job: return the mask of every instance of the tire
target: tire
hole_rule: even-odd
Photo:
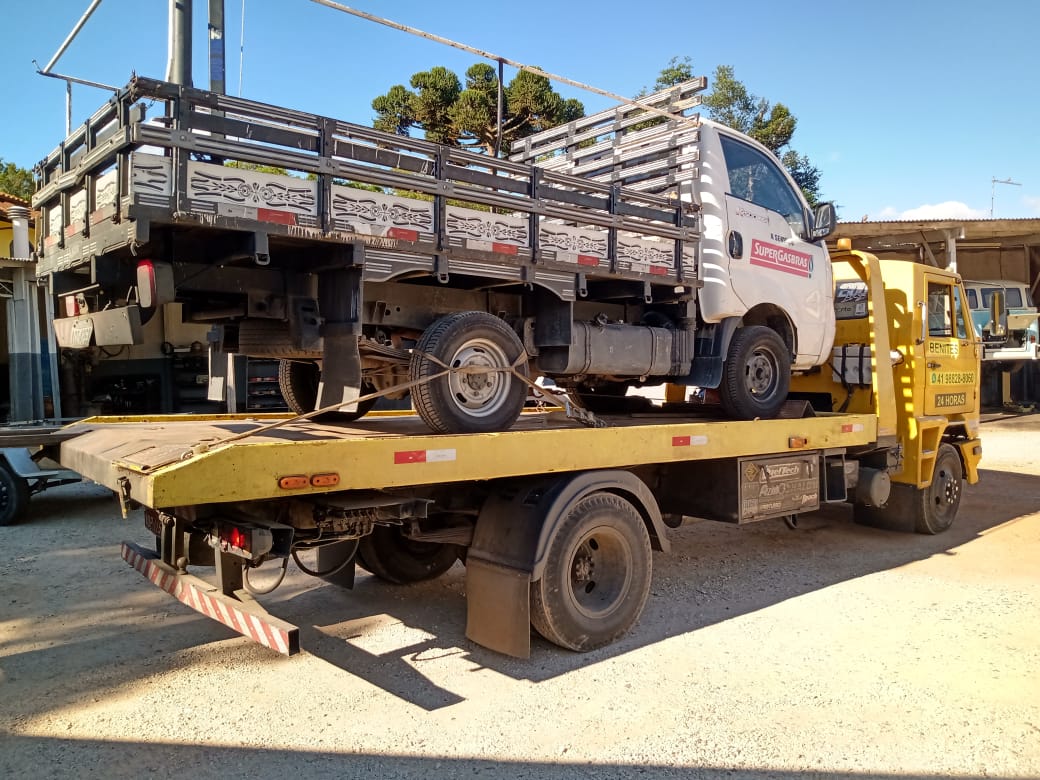
[[[527,385],[508,372],[471,373],[452,373],[416,386],[412,390],[413,404],[421,418],[434,431],[440,433],[484,433],[508,429],[519,417],[527,397]],[[517,334],[503,320],[483,312],[461,312],[442,317],[426,329],[413,352],[409,368],[409,378],[413,381],[425,379],[444,370],[443,366],[425,356],[431,356],[452,368],[467,367],[509,368],[525,353]],[[527,377],[527,360],[521,360],[515,370]]]
[[[725,412],[732,418],[750,420],[758,418],[767,419],[775,417],[786,400],[790,385],[791,375],[790,352],[778,334],[770,328],[762,326],[748,326],[736,330],[730,344],[723,372],[723,381],[720,390],[720,401]]]
[[[29,499],[29,490],[27,482],[21,477],[13,473],[5,460],[0,458],[0,526],[6,526],[18,522],[24,515]]]
[[[364,569],[382,580],[395,584],[404,585],[434,579],[449,570],[458,558],[458,547],[454,545],[410,540],[402,535],[400,527],[376,526],[372,533],[361,538],[358,545],[356,562]]]
[[[894,483],[891,488],[891,494],[884,507],[877,508],[854,505],[854,521],[859,524],[883,529],[934,535],[948,530],[954,522],[961,501],[963,472],[960,458],[955,448],[948,444],[941,444],[934,467],[931,485],[920,489],[909,485]]]
[[[530,610],[532,627],[548,641],[573,651],[589,651],[609,644],[627,632],[639,618],[648,596],[651,582],[652,562],[650,540],[643,518],[630,502],[614,494],[599,492],[582,497],[569,511],[549,543],[544,572],[530,587]]]
[[[915,529],[918,533],[932,535],[944,532],[952,526],[959,508],[963,485],[963,471],[960,458],[955,448],[949,444],[943,443],[940,447],[933,471],[931,485],[918,491],[914,507],[915,511]]]
[[[281,394],[292,412],[296,414],[304,414],[314,411],[317,400],[321,372],[317,362],[283,359],[279,363],[278,383]],[[361,418],[371,410],[378,399],[371,399],[357,405],[356,412],[333,411],[318,415],[316,420],[331,422],[350,422]],[[362,395],[374,392],[374,388],[366,383],[361,386]]]

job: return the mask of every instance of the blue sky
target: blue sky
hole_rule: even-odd
[[[874,0],[870,3],[749,0],[725,3],[702,0],[580,3],[539,0],[505,3],[352,0],[348,5],[622,95],[633,95],[653,81],[672,56],[691,57],[695,74],[710,76],[717,64],[729,64],[753,93],[788,105],[799,121],[792,145],[821,169],[823,194],[838,204],[841,219],[987,218],[992,204],[997,218],[1040,217],[1040,49],[1034,40],[1040,25],[1040,3],[1035,0]],[[303,0],[245,0],[244,66],[241,71],[242,96],[365,124],[372,121],[371,99],[420,70],[443,64],[461,74],[476,57]],[[46,64],[87,7],[90,0],[3,0],[0,12],[5,41],[0,48],[0,104],[6,108],[0,128],[0,158],[29,168],[56,146],[65,131],[64,83],[37,75],[31,60]],[[162,78],[166,69],[167,0],[104,0],[53,71],[113,85],[125,85],[132,71]],[[240,36],[243,0],[226,0],[228,92],[238,94]],[[206,0],[195,0],[195,86],[207,86]],[[108,98],[104,92],[78,85],[73,92],[73,123],[81,121]],[[612,105],[606,98],[558,84],[559,92],[581,99],[589,112]],[[993,184],[994,177],[1021,184]]]

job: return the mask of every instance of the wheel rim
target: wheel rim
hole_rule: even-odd
[[[961,481],[959,475],[945,463],[941,462],[936,465],[929,498],[935,510],[936,517],[944,519],[952,513],[959,503],[961,488]]]
[[[484,371],[471,373],[459,371],[448,374],[448,386],[455,403],[471,417],[484,417],[495,413],[509,398],[511,378],[506,371]],[[453,368],[506,368],[512,363],[501,346],[488,339],[474,339],[464,343],[454,354],[449,364]]]
[[[581,537],[570,557],[569,568],[569,597],[575,609],[587,618],[598,619],[610,614],[622,603],[630,586],[633,563],[631,551],[624,538],[612,528],[600,527],[591,530]]]
[[[748,358],[745,365],[745,385],[752,396],[770,398],[776,390],[779,380],[779,363],[776,355],[770,350],[764,347],[757,347]]]

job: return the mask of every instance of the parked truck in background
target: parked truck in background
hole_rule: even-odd
[[[1011,280],[995,280],[983,281],[965,280],[966,294],[974,325],[983,343],[983,361],[1018,363],[1020,361],[1034,361],[1040,359],[1040,314],[1034,304],[1028,284]]]
[[[737,524],[796,519],[827,504],[848,504],[857,523],[935,534],[954,523],[964,484],[979,480],[979,347],[959,277],[951,271],[842,249],[833,257],[835,341],[826,366],[793,379],[791,393],[776,420],[729,420],[709,405],[689,403],[683,386],[667,385],[666,402],[655,415],[601,414],[593,427],[558,412],[525,413],[506,432],[432,435],[414,416],[376,412],[353,424],[229,416],[89,419],[72,427],[56,456],[62,464],[117,491],[125,509],[140,505],[158,551],[125,541],[122,556],[148,579],[186,605],[281,653],[299,651],[298,628],[267,613],[254,597],[260,565],[274,570],[275,585],[291,557],[305,572],[339,586],[352,587],[356,565],[391,583],[406,584],[441,576],[460,559],[466,566],[467,637],[489,648],[520,657],[530,654],[532,628],[552,644],[583,651],[613,642],[637,622],[650,591],[653,550],[669,550],[668,532],[690,516]]]
[[[624,410],[628,387],[666,383],[717,389],[728,414],[735,419],[773,418],[785,402],[792,375],[817,370],[830,360],[834,330],[831,267],[823,240],[834,227],[834,209],[829,203],[812,210],[778,159],[756,141],[719,125],[685,116],[657,121],[636,105],[609,110],[515,144],[512,159],[499,159],[293,110],[137,76],[38,166],[39,268],[58,300],[55,328],[62,349],[138,344],[142,326],[166,301],[179,301],[188,321],[217,325],[213,349],[280,359],[279,387],[294,412],[338,408],[341,422],[364,416],[379,396],[407,396],[430,430],[443,433],[505,431],[517,420],[536,374],[550,378],[580,405],[595,412]],[[655,94],[646,103],[679,115],[698,105],[701,78]]]

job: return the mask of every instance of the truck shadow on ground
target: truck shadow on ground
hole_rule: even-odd
[[[73,765],[78,778],[134,778],[153,773],[165,774],[175,767],[194,780],[234,777],[272,777],[284,774],[317,778],[353,777],[394,778],[520,777],[535,780],[636,777],[652,780],[728,777],[734,780],[810,780],[836,777],[835,772],[806,770],[788,771],[774,769],[692,765],[669,766],[665,764],[516,761],[383,754],[209,746],[197,743],[187,744],[10,736],[4,738],[0,769],[8,777],[20,776],[30,766],[33,776],[64,776]],[[930,780],[934,775],[898,773],[867,773],[842,771],[839,776],[853,780]],[[970,775],[943,775],[951,780],[967,780]]]
[[[541,682],[641,648],[857,578],[951,552],[992,528],[1039,510],[1040,477],[983,470],[981,486],[966,491],[957,523],[938,537],[904,534],[854,526],[848,506],[836,506],[805,517],[795,532],[774,520],[741,527],[696,521],[672,532],[672,553],[655,555],[652,593],[640,622],[619,642],[587,654],[570,653],[534,636],[531,659],[514,659],[485,649],[465,639],[465,571],[460,563],[438,580],[405,587],[388,585],[360,573],[353,592],[292,572],[282,588],[260,600],[273,614],[301,626],[301,645],[306,653],[430,712],[460,702],[460,695],[435,682],[422,668],[451,656],[462,656],[475,670],[485,668],[515,679]],[[0,627],[0,668],[10,717],[16,720],[58,708],[87,694],[198,664],[249,663],[258,667],[300,662],[282,657],[189,610],[147,583],[118,557],[119,539],[148,540],[139,516],[121,522],[105,491],[93,487],[66,495],[43,495],[30,523],[3,530],[4,534],[26,534],[38,551],[8,561],[0,572]],[[96,518],[91,522],[68,519],[85,511],[86,498]],[[65,589],[64,600],[56,607],[47,589]]]
[[[531,659],[513,659],[465,641],[465,574],[460,564],[437,581],[404,587],[388,585],[360,575],[354,591],[330,596],[327,588],[309,590],[293,596],[271,611],[295,620],[301,627],[301,645],[309,652],[421,707],[451,705],[455,696],[433,685],[421,672],[423,662],[445,654],[465,654],[470,662],[514,678],[540,682],[669,638],[747,614],[840,583],[953,551],[990,529],[1040,509],[1040,477],[983,470],[982,479],[987,491],[966,490],[955,526],[938,536],[899,533],[854,525],[848,505],[837,505],[803,517],[796,531],[788,529],[781,521],[767,521],[741,527],[697,520],[671,532],[672,553],[654,555],[654,581],[643,617],[629,634],[606,648],[583,654],[569,652],[533,636]],[[404,644],[384,643],[385,651],[366,650],[365,633],[373,628],[372,615],[380,615],[411,630],[398,629]]]

